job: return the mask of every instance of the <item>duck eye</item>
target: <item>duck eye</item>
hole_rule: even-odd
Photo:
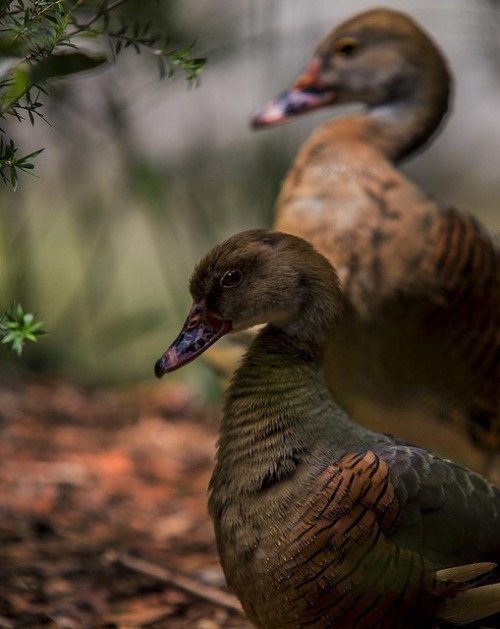
[[[359,45],[359,41],[357,39],[350,37],[342,37],[335,43],[334,48],[334,52],[335,54],[343,57],[347,57],[351,55],[355,52]]]
[[[242,272],[236,269],[232,270],[228,270],[222,277],[220,281],[221,286],[226,288],[230,288],[238,286],[241,282],[243,278]]]

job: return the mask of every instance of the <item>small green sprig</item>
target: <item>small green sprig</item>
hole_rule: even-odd
[[[41,153],[44,149],[40,149],[33,152],[22,157],[15,157],[18,150],[12,139],[6,143],[0,136],[0,175],[5,184],[10,181],[12,189],[17,192],[19,181],[19,170],[26,173],[33,174],[31,171],[34,169],[33,159]]]
[[[35,315],[31,313],[25,313],[23,307],[18,303],[13,303],[10,308],[1,315],[0,320],[0,336],[2,344],[10,345],[10,349],[20,356],[27,341],[36,342],[38,337],[47,333],[42,328],[43,322],[39,321],[35,321]]]
[[[193,56],[193,50],[195,42],[186,48],[179,50],[171,47],[169,37],[151,33],[150,24],[141,25],[137,22],[131,25],[123,24],[117,31],[109,30],[108,35],[114,43],[114,54],[117,55],[124,48],[133,47],[138,55],[144,50],[154,55],[158,60],[160,78],[170,78],[178,68],[184,72],[189,83],[196,83],[202,70],[206,63],[206,58]]]

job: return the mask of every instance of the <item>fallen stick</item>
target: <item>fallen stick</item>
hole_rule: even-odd
[[[109,551],[105,557],[106,561],[119,564],[132,570],[157,579],[185,592],[237,613],[243,616],[243,611],[236,597],[215,587],[202,583],[188,577],[178,574],[166,567],[157,565],[143,559],[135,557],[126,553],[113,551]]]

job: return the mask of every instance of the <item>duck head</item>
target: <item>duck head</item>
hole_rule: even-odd
[[[250,230],[236,235],[213,248],[196,266],[190,281],[190,292],[193,298],[193,304],[180,334],[154,366],[157,378],[186,364],[201,354],[225,334],[265,323],[284,330],[289,334],[304,337],[304,342],[321,343],[335,319],[339,316],[342,306],[341,291],[337,276],[330,263],[307,242],[294,236],[266,230]]]
[[[308,67],[290,88],[258,110],[252,120],[253,127],[259,128],[283,123],[302,113],[336,103],[364,103],[370,108],[409,98],[421,91],[444,101],[441,105],[446,111],[450,78],[443,57],[434,43],[412,19],[400,12],[388,9],[374,9],[359,14],[338,26],[319,43]]]

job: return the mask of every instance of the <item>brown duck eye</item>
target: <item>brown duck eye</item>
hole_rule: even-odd
[[[343,37],[337,41],[334,46],[334,53],[340,56],[348,57],[354,52],[355,52],[359,45],[359,41],[354,38],[350,37]]]
[[[236,270],[231,270],[226,272],[221,279],[220,283],[222,287],[230,288],[238,286],[241,282],[243,278],[241,271],[234,269]]]

